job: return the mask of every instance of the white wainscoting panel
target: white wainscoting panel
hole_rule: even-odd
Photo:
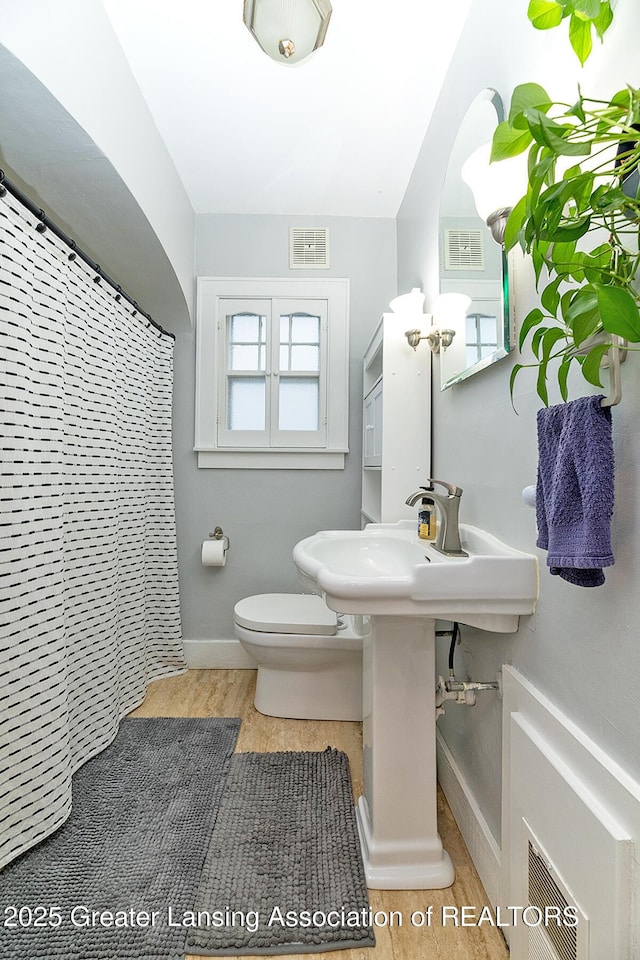
[[[573,938],[570,929],[559,930],[551,923],[535,928],[521,922],[503,931],[509,940],[512,960],[636,960],[640,955],[640,785],[512,666],[503,667],[504,688],[503,739],[503,821],[502,825],[503,909],[540,904],[540,871],[551,902],[566,903],[583,915]],[[561,928],[572,925],[563,920]]]

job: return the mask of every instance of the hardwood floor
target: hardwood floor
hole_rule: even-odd
[[[439,832],[455,866],[456,880],[451,888],[438,891],[369,891],[371,909],[389,915],[394,911],[401,913],[402,925],[376,927],[376,947],[318,953],[313,956],[338,960],[507,960],[508,950],[499,930],[489,924],[454,926],[451,920],[442,923],[442,907],[471,907],[476,916],[487,903],[486,896],[445,799],[439,793],[438,804]],[[207,716],[240,717],[242,724],[236,750],[240,752],[270,752],[286,750],[324,750],[328,745],[343,750],[349,757],[355,797],[362,793],[362,747],[361,724],[352,722],[282,720],[264,716],[253,708],[255,670],[192,670],[184,675],[154,682],[149,689],[144,703],[130,715],[135,716]],[[411,923],[412,913],[426,911],[430,905],[433,909],[433,918],[430,926],[419,927]],[[309,954],[297,955],[288,954],[286,960],[309,960]]]

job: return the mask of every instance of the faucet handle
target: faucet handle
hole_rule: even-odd
[[[443,487],[447,490],[449,496],[456,497],[462,497],[463,489],[457,485],[433,478],[429,478],[426,482],[430,485],[437,484]]]

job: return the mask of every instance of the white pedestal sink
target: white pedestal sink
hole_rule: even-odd
[[[435,707],[435,619],[455,620],[498,632],[515,632],[520,614],[532,614],[538,594],[537,558],[511,548],[478,528],[460,524],[461,541],[468,557],[445,557],[417,537],[413,521],[402,521],[395,524],[370,524],[362,531],[323,531],[295,545],[293,559],[302,573],[316,582],[330,607],[339,612],[369,615],[372,629],[364,650],[364,796],[358,801],[357,816],[368,887],[383,889],[436,889],[452,885],[454,869],[437,833],[436,808]]]

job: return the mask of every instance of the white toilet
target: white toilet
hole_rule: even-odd
[[[363,636],[369,631],[365,618],[338,615],[328,608],[322,597],[314,595],[286,594],[261,594],[239,600],[234,609],[234,626],[236,635],[244,648],[259,665],[254,704],[261,713],[281,718],[320,720],[362,720],[362,662]]]

